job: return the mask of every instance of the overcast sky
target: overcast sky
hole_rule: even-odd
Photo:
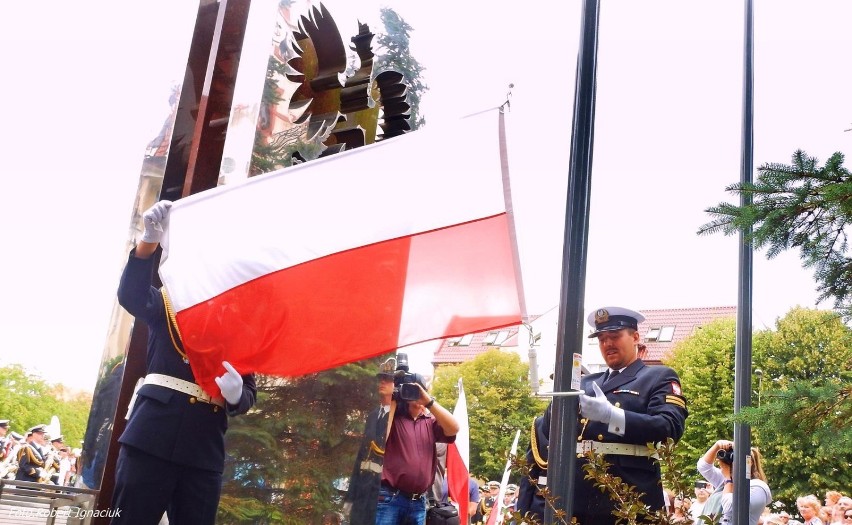
[[[89,390],[94,384],[109,322],[145,146],[158,133],[167,112],[171,85],[181,78],[197,1],[161,0],[132,3],[91,0],[73,3],[50,0],[34,4],[13,2],[0,23],[0,63],[4,64],[2,167],[5,203],[0,209],[0,231],[6,243],[3,266],[5,300],[0,308],[0,364],[18,363],[50,380]],[[737,295],[737,238],[698,237],[695,230],[710,219],[702,210],[728,198],[723,187],[739,180],[741,151],[743,2],[602,1],[586,306],[619,305],[638,309],[736,305]],[[503,102],[511,82],[510,154],[522,266],[530,314],[541,313],[558,304],[580,8],[580,2],[535,2],[467,1],[453,4],[396,0],[387,2],[334,0],[326,2],[345,39],[356,32],[355,15],[378,31],[379,6],[391,6],[413,27],[412,52],[426,69],[423,111],[428,123],[444,122]],[[755,1],[755,167],[766,162],[787,162],[798,147],[824,161],[832,152],[852,150],[852,99],[849,95],[852,1]],[[797,252],[769,261],[758,252],[754,272],[754,328],[770,327],[794,305],[813,306],[816,296],[812,274],[800,268]],[[451,159],[456,152],[433,152]]]

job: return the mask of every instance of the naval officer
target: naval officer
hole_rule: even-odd
[[[256,382],[253,374],[240,375],[229,363],[223,362],[222,375],[214,379],[221,390],[221,397],[205,392],[196,382],[173,319],[169,314],[170,305],[165,294],[152,285],[154,267],[153,256],[159,244],[171,205],[171,201],[159,201],[143,215],[145,229],[141,240],[131,253],[121,278],[118,293],[119,303],[131,314],[148,325],[147,374],[128,411],[128,424],[119,439],[120,447],[115,472],[115,486],[110,510],[113,524],[157,525],[166,511],[170,524],[214,525],[220,496],[225,453],[224,439],[229,417],[245,413],[255,404]]]

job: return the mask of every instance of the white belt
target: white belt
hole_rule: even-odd
[[[372,461],[362,461],[360,465],[360,471],[368,471],[380,474],[382,473],[382,465],[379,464]]]
[[[588,440],[584,440],[576,444],[576,450],[577,454],[584,454],[589,451],[593,451],[599,454],[652,457],[657,457],[655,450],[649,448],[645,445],[641,445],[617,443],[605,443]]]
[[[161,374],[152,374],[146,376],[144,382],[145,385],[151,384],[164,387],[184,393],[194,397],[203,402],[219,406],[224,408],[224,400],[221,398],[216,398],[212,397],[202,390],[200,386],[194,383],[170,376]]]

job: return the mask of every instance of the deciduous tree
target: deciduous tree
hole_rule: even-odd
[[[508,453],[517,430],[522,430],[518,450],[522,455],[529,441],[529,430],[534,417],[542,413],[547,404],[546,400],[535,398],[531,395],[528,380],[529,366],[521,361],[518,355],[494,349],[484,353],[469,361],[458,365],[442,366],[437,369],[432,393],[449,407],[454,407],[458,394],[457,389],[458,379],[462,376],[467,402],[470,432],[470,469],[473,476],[485,479],[499,479],[505,467]]]

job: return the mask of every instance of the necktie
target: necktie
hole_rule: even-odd
[[[387,422],[383,421],[383,418],[386,416],[387,412],[384,406],[381,406],[379,414],[376,423],[376,428],[377,436],[382,436],[383,439],[386,430]]]
[[[606,379],[608,380],[612,379],[619,375],[620,371],[616,370],[612,371],[610,371],[609,377]]]

